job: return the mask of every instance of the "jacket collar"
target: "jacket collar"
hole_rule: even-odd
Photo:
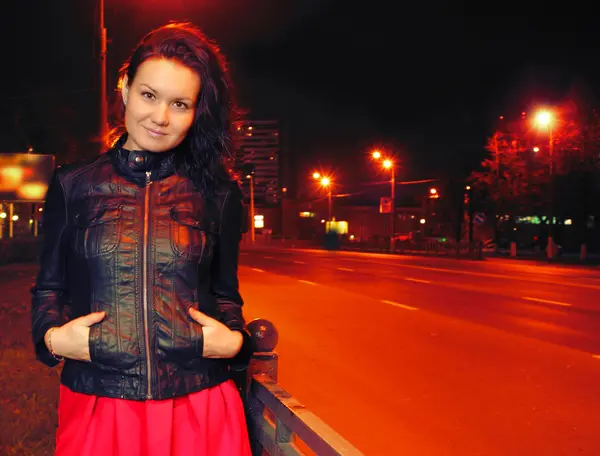
[[[175,150],[159,153],[155,153],[147,151],[133,151],[123,148],[127,138],[127,134],[123,134],[109,152],[112,163],[118,173],[127,179],[141,186],[145,185],[146,179],[146,173],[151,172],[150,176],[152,181],[160,180],[170,176],[176,172]]]

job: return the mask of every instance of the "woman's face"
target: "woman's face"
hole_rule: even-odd
[[[172,149],[180,144],[186,136],[194,120],[196,103],[199,95],[201,81],[197,73],[176,61],[159,58],[153,58],[145,61],[140,65],[132,81],[124,80],[122,94],[125,105],[125,125],[128,137],[124,147],[130,150],[147,150],[153,152],[164,152]]]

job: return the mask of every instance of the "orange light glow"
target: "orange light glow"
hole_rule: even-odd
[[[318,172],[314,172],[313,174],[313,178],[315,179],[319,179],[321,176],[322,175]]]
[[[435,188],[431,188],[430,190],[430,194],[435,195],[437,194],[437,189]]]
[[[383,166],[384,168],[389,169],[393,166],[393,162],[391,160],[387,159],[385,161],[384,159]]]
[[[7,188],[16,188],[20,185],[23,178],[24,171],[22,167],[12,166],[6,166],[0,169],[0,186]]]
[[[330,185],[330,179],[326,177],[323,177],[320,182],[322,186],[326,187]]]
[[[540,127],[541,128],[547,128],[551,126],[553,122],[553,116],[551,112],[546,110],[542,110],[536,113],[535,120],[536,125]]]
[[[372,157],[377,160],[381,158],[381,152],[378,150],[376,150],[372,152]]]
[[[32,182],[23,184],[18,188],[17,192],[17,196],[23,199],[28,200],[43,200],[45,194],[47,190],[47,184],[40,182]]]
[[[540,151],[539,147],[534,147],[533,150],[533,152],[538,153]]]

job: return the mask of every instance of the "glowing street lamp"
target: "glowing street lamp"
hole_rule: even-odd
[[[535,116],[535,122],[538,127],[543,128],[551,128],[552,125],[554,121],[554,117],[553,115],[550,111],[546,110],[539,110]]]
[[[313,172],[313,179],[318,180],[321,186],[327,189],[328,193],[328,218],[331,222],[332,218],[332,178],[325,176],[318,172]]]
[[[550,177],[549,190],[549,217],[548,234],[547,255],[550,260],[554,257],[555,247],[553,239],[553,226],[554,222],[553,218],[554,208],[553,182],[554,168],[553,137],[553,127],[555,123],[555,116],[550,110],[539,110],[535,117],[535,125],[541,129],[548,130],[549,138],[549,156],[550,160],[549,173]]]
[[[533,148],[533,152],[536,153],[538,153],[540,151],[539,146],[538,148],[537,146]]]
[[[381,151],[377,150],[373,150],[371,156],[377,161],[383,160],[381,162],[384,169],[391,171],[391,182],[390,180],[391,188],[391,222],[390,251],[393,252],[394,250],[395,221],[395,168],[394,161],[389,158],[383,158]]]

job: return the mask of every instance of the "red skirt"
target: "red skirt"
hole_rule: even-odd
[[[56,456],[236,456],[251,456],[242,400],[232,380],[213,387],[175,399],[139,401],[101,397],[73,392],[65,386],[60,385],[59,420],[56,443]]]

